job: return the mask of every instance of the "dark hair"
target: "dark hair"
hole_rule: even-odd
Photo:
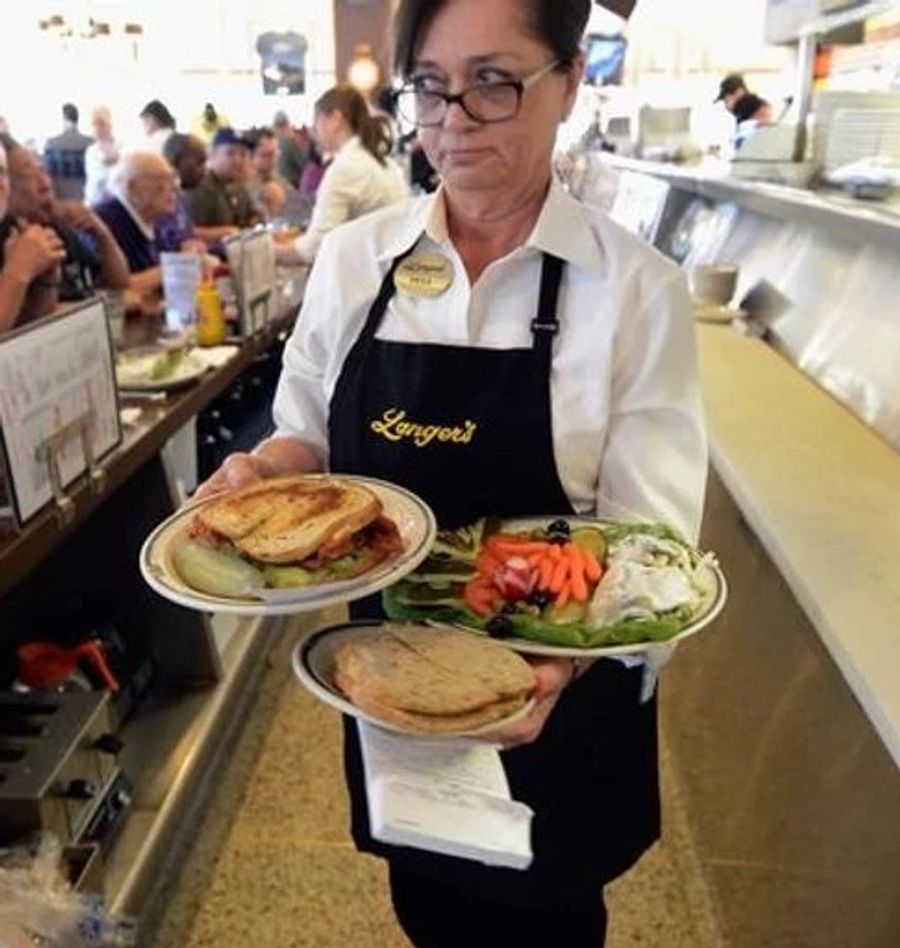
[[[264,140],[273,139],[277,140],[277,136],[272,129],[265,127],[255,127],[246,132],[243,137],[252,151],[255,152],[260,143]]]
[[[201,139],[193,135],[176,132],[169,136],[164,145],[162,152],[163,156],[173,167],[177,167],[178,164],[192,148],[205,154],[205,147]]]
[[[0,144],[8,155],[16,149],[22,147],[8,132],[0,132]]]
[[[363,145],[383,167],[386,163],[386,158],[392,152],[393,140],[389,123],[385,117],[372,114],[366,100],[358,90],[349,84],[343,84],[334,87],[320,97],[315,106],[315,111],[327,114],[339,111],[354,133],[359,136]]]
[[[591,0],[528,0],[528,27],[535,37],[548,46],[562,68],[570,66],[578,53],[591,11]],[[394,19],[394,71],[405,78],[411,73],[419,43],[438,13],[446,6],[447,0],[400,0]]]
[[[156,119],[161,126],[174,129],[176,125],[175,119],[165,105],[159,100],[152,100],[144,106],[140,113],[140,117],[150,116]]]
[[[67,121],[77,125],[79,120],[79,112],[76,106],[70,102],[63,105],[62,110],[63,118]]]

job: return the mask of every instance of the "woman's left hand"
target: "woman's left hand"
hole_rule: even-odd
[[[533,658],[529,660],[535,673],[536,689],[534,694],[535,706],[528,716],[508,726],[493,730],[482,735],[480,739],[493,744],[502,744],[505,749],[532,743],[538,739],[562,692],[575,677],[576,669],[574,661],[570,659]]]

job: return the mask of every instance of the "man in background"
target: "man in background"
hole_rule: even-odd
[[[10,180],[10,198],[7,218],[0,230],[0,244],[13,232],[29,225],[38,225],[55,231],[65,251],[61,267],[58,297],[61,302],[79,301],[90,297],[99,288],[122,291],[128,284],[128,267],[113,235],[100,218],[81,202],[55,200],[49,176],[29,149],[10,141],[6,150]]]
[[[97,213],[107,225],[125,254],[131,274],[128,280],[128,288],[142,296],[158,293],[162,285],[159,250],[156,239],[156,227],[159,220],[175,212],[177,192],[175,172],[161,155],[150,153],[134,153],[125,156],[117,166],[111,182],[112,197],[97,207]]]
[[[84,196],[86,176],[85,167],[85,153],[92,140],[89,136],[83,134],[78,130],[79,114],[77,107],[71,103],[66,103],[62,109],[64,131],[62,133],[47,140],[43,156],[43,162],[51,179],[56,194],[60,199],[82,201]]]
[[[111,113],[107,107],[97,107],[92,114],[92,128],[95,137],[85,154],[86,183],[85,192],[85,202],[89,205],[96,205],[109,196],[108,187],[109,177],[112,169],[119,159],[121,150],[113,135]]]
[[[198,137],[176,132],[168,140],[164,148],[163,156],[175,172],[179,187],[176,197],[176,206],[173,213],[158,220],[156,224],[156,242],[160,252],[190,252],[205,253],[208,245],[197,232],[184,196],[185,192],[194,188],[202,181],[205,169],[206,151],[204,144]]]
[[[251,163],[252,167],[248,190],[258,212],[268,219],[272,219],[278,216],[288,197],[295,189],[291,184],[277,173],[279,153],[278,140],[274,132],[268,129],[259,129],[247,136],[252,149]]]
[[[281,178],[289,183],[295,188],[299,186],[302,173],[307,160],[307,148],[301,144],[296,133],[291,124],[286,112],[280,110],[274,115],[273,128],[277,141],[278,151],[278,173]]]
[[[718,97],[714,101],[723,103],[725,107],[735,118],[737,125],[750,120],[761,122],[773,122],[773,113],[771,105],[765,100],[749,91],[742,76],[738,74],[730,74],[721,81]]]
[[[167,140],[175,131],[176,123],[174,118],[166,106],[157,98],[147,103],[141,111],[140,116],[146,135],[145,150],[162,156],[163,149]]]
[[[185,198],[198,233],[206,240],[217,240],[235,234],[238,230],[252,226],[260,221],[261,216],[254,207],[249,192],[243,182],[249,147],[246,141],[237,135],[232,128],[219,130],[214,137],[204,176],[199,185],[185,193]]]
[[[7,213],[10,195],[10,184],[7,163],[7,144],[16,147],[6,132],[0,132],[0,226],[6,235],[0,244],[0,333],[7,332],[15,326],[52,313],[56,306],[61,264],[66,254],[55,231],[41,225],[7,220]]]

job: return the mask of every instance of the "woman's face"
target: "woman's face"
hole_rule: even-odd
[[[582,64],[580,59],[569,72],[550,71],[524,92],[518,116],[509,120],[485,125],[467,116],[457,103],[451,106],[441,126],[420,129],[418,133],[427,156],[450,190],[488,191],[510,186],[538,185],[548,177],[558,124],[569,116],[580,80]],[[423,87],[455,94],[478,84],[520,80],[534,74],[553,61],[553,52],[529,31],[521,0],[451,0],[434,20],[422,38],[416,54],[412,76]]]
[[[323,153],[334,153],[340,146],[342,133],[346,125],[344,118],[340,111],[336,110],[327,113],[318,109],[315,113],[313,132],[316,142]]]

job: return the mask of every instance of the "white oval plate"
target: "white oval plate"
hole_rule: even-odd
[[[334,656],[338,647],[361,632],[368,631],[378,627],[381,623],[361,621],[341,624],[319,631],[297,645],[292,654],[293,669],[298,679],[314,696],[342,713],[373,724],[385,730],[425,739],[453,739],[484,735],[526,717],[534,709],[534,699],[529,700],[517,713],[480,728],[446,734],[424,734],[372,716],[353,705],[334,684],[335,663]]]
[[[206,364],[188,353],[183,361],[179,372],[171,377],[160,379],[152,379],[146,376],[129,379],[121,377],[121,365],[117,364],[116,369],[117,386],[124,391],[133,391],[137,392],[170,391],[185,387],[195,382],[205,374],[208,368]],[[157,356],[165,353],[166,349],[159,349],[149,353],[141,353],[136,358],[146,357],[148,362]]]
[[[374,479],[348,475],[308,475],[312,478],[356,481],[376,493],[382,502],[384,514],[396,523],[404,548],[403,552],[387,559],[368,572],[348,580],[293,590],[268,590],[269,599],[216,597],[194,590],[182,580],[171,560],[171,544],[183,531],[200,506],[215,499],[211,498],[187,504],[154,529],[142,546],[140,554],[140,568],[145,581],[160,595],[177,604],[200,611],[247,616],[296,614],[347,603],[370,595],[403,578],[425,559],[435,539],[436,525],[433,513],[426,503],[404,488]]]
[[[648,641],[630,644],[600,646],[593,648],[570,647],[547,644],[517,637],[492,639],[498,643],[523,654],[567,658],[600,658],[642,653],[653,647],[674,645],[695,634],[710,624],[723,611],[728,593],[726,578],[716,562],[705,565],[705,579],[709,591],[703,612],[691,623],[675,636],[664,641]],[[564,519],[574,528],[585,526],[602,526],[611,522],[588,517],[566,516],[552,517],[525,518],[503,521],[501,529],[513,532],[545,528],[556,519]],[[483,635],[487,633],[457,622],[453,627]],[[432,623],[438,627],[446,623]]]

